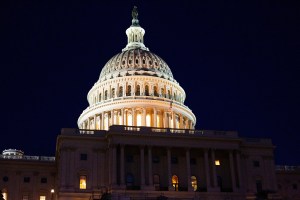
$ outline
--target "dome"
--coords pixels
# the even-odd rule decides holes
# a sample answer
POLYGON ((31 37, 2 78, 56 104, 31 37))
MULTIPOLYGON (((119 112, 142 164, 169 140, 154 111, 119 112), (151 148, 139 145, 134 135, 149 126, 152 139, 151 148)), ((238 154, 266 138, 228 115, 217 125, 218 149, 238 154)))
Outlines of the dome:
POLYGON ((136 49, 131 49, 120 52, 122 53, 117 54, 110 59, 105 65, 102 70, 100 74, 99 80, 102 81, 116 77, 131 76, 137 75, 152 76, 158 77, 174 81, 172 73, 170 69, 164 60, 155 54, 147 50, 139 48, 136 49))
MULTIPOLYGON (((104 66, 98 79, 88 93, 87 98, 89 105, 82 113, 78 120, 78 127, 89 133, 93 132, 89 130, 108 130, 110 126, 117 125, 133 127, 141 127, 143 126, 161 128, 184 129, 194 129, 196 122, 196 118, 192 111, 184 104, 186 96, 185 91, 173 77, 171 70, 164 60, 149 50, 144 44, 144 38, 145 30, 140 26, 137 17, 137 11, 135 6, 133 13, 132 25, 126 30, 127 40, 127 45, 123 48, 121 52, 113 56, 104 66)), ((177 132, 182 130, 173 130, 177 132)))

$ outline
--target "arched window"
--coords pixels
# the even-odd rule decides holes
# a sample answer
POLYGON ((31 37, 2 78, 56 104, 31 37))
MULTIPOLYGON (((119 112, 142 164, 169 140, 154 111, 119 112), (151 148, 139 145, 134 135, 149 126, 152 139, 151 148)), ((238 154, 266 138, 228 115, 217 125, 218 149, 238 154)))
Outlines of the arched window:
POLYGON ((136 86, 136 90, 135 94, 136 96, 140 96, 140 85, 138 85, 136 86))
POLYGON ((149 86, 147 84, 145 87, 145 96, 149 96, 149 86))
POLYGON ((101 102, 102 98, 101 92, 99 95, 99 102, 101 102))
POLYGON ((86 177, 85 175, 81 175, 80 177, 79 188, 82 189, 86 189, 86 180, 87 182, 86 177))
POLYGON ((159 95, 158 96, 157 86, 154 86, 154 96, 158 97, 159 95))
POLYGON ((115 88, 112 88, 111 93, 111 98, 115 98, 115 88))
POLYGON ((128 186, 132 186, 134 183, 134 176, 130 173, 129 172, 126 176, 126 185, 128 186))
POLYGON ((156 174, 154 174, 153 177, 153 184, 155 188, 155 190, 158 190, 156 191, 160 190, 160 176, 156 174))
POLYGON ((167 98, 171 99, 171 93, 169 89, 168 91, 168 97, 167 98))
POLYGON ((178 176, 177 175, 173 175, 172 178, 172 185, 175 191, 178 191, 178 183, 179 185, 178 176))
POLYGON ((164 97, 165 97, 165 92, 164 88, 161 88, 161 96, 164 97))
POLYGON ((176 100, 177 100, 176 94, 174 92, 173 99, 176 100))
POLYGON ((123 87, 121 85, 119 88, 119 92, 118 97, 122 97, 123 93, 123 87))
POLYGON ((196 176, 191 176, 191 185, 194 191, 197 191, 197 180, 196 176))
POLYGON ((127 91, 126 96, 131 96, 131 85, 128 85, 127 87, 127 91))
POLYGON ((1 190, 4 200, 8 200, 8 193, 6 189, 2 189, 2 192, 1 190))
POLYGON ((104 100, 107 100, 108 91, 106 89, 104 95, 104 100))

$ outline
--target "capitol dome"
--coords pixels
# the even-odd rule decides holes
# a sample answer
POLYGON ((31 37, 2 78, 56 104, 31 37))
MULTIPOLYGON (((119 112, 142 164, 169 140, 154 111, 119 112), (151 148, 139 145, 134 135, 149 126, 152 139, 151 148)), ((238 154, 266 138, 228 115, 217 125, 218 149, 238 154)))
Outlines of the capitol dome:
POLYGON ((100 75, 99 80, 102 81, 112 78, 124 76, 140 75, 153 76, 162 78, 170 80, 173 80, 173 76, 171 70, 163 59, 148 50, 144 50, 139 48, 134 49, 126 50, 112 57, 106 64, 103 68, 100 75))
POLYGON ((176 82, 170 69, 166 62, 161 58, 150 51, 144 44, 144 38, 145 30, 140 26, 137 18, 137 14, 136 6, 132 12, 132 24, 126 31, 128 42, 125 48, 119 53, 114 56, 106 63, 101 72, 98 80, 88 93, 87 97, 89 105, 82 113, 77 122, 80 129, 97 130, 108 130, 111 125, 121 125, 137 127, 144 126, 161 128, 184 129, 194 129, 196 121, 195 115, 192 112, 184 103, 186 97, 185 92, 181 86, 176 82))

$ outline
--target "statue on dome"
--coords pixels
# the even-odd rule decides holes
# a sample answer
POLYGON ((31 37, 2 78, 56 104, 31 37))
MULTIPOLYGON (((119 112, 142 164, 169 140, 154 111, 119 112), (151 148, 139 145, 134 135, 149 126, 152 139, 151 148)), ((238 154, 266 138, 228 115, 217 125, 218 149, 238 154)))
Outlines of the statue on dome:
POLYGON ((132 17, 133 19, 137 19, 138 15, 138 13, 137 6, 134 6, 132 12, 132 17))

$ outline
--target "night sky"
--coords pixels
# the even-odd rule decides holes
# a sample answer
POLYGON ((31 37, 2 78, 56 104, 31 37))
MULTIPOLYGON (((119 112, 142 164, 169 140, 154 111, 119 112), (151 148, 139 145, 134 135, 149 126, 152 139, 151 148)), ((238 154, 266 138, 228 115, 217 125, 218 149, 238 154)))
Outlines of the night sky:
POLYGON ((102 68, 108 60, 126 46, 127 40, 125 31, 131 24, 131 10, 134 5, 138 6, 140 24, 146 31, 144 39, 147 47, 166 61, 173 73, 174 77, 185 90, 187 97, 185 104, 193 111, 197 118, 196 129, 229 130, 237 130, 241 137, 271 138, 276 147, 275 152, 276 164, 300 165, 300 134, 299 130, 300 118, 300 38, 300 1, 186 1, 171 0, 127 1, 56 1, 4 1, 0 2, 0 56, 1 128, 1 136, 0 151, 10 148, 22 149, 26 155, 54 156, 56 139, 63 127, 77 128, 77 118, 88 105, 86 97, 88 92, 99 77, 102 68))

